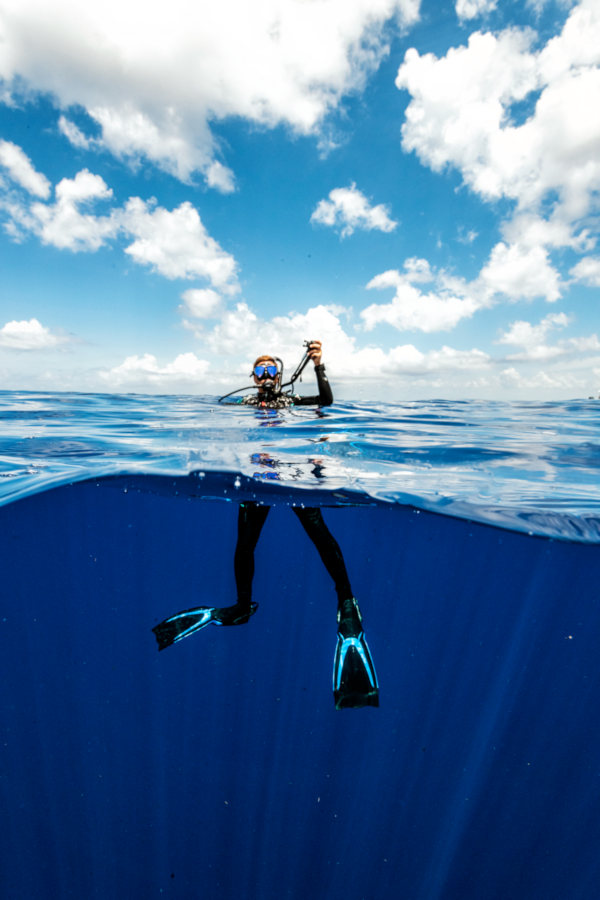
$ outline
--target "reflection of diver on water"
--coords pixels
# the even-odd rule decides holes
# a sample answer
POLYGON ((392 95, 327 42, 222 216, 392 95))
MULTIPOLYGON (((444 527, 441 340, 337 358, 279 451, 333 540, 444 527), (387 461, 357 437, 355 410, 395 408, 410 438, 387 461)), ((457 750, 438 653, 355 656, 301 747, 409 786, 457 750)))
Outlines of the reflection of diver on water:
MULTIPOLYGON (((363 631, 361 614, 350 584, 343 556, 338 543, 327 527, 319 508, 292 507, 294 512, 317 550, 324 565, 334 584, 338 599, 338 636, 334 661, 333 684, 336 708, 378 706, 378 685, 374 667, 363 631)), ((237 542, 234 559, 234 570, 237 592, 237 604, 225 607, 199 607, 176 614, 153 628, 160 651, 211 624, 228 626, 245 624, 256 611, 259 604, 252 602, 252 586, 255 565, 254 558, 255 548, 271 507, 251 502, 243 502, 239 507, 237 542)), ((309 343, 306 358, 314 360, 319 385, 320 397, 302 398, 294 397, 293 404, 319 403, 324 390, 326 403, 332 403, 333 397, 321 361, 321 344, 317 340, 309 343)), ((264 387, 263 369, 269 379, 276 383, 280 369, 274 372, 275 364, 273 357, 259 357, 255 365, 254 376, 258 389, 259 406, 270 401, 264 387)), ((260 454, 255 461, 270 468, 276 478, 275 467, 277 463, 265 454, 260 454)))
MULTIPOLYGON (((285 480, 287 481, 304 478, 306 474, 297 461, 289 462, 283 462, 275 459, 268 453, 263 452, 253 454, 250 458, 251 463, 262 468, 261 470, 253 472, 253 478, 257 479, 279 481, 281 477, 278 469, 285 468, 285 480)), ((323 479, 326 477, 324 473, 325 467, 321 459, 315 458, 308 458, 307 463, 312 466, 311 473, 316 479, 323 479)))

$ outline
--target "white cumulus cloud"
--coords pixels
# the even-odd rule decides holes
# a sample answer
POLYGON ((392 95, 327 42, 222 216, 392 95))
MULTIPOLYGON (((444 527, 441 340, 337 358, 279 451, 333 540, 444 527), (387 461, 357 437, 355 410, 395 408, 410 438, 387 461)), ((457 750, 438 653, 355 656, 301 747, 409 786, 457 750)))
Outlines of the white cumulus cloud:
POLYGON ((471 20, 480 16, 485 15, 494 10, 497 5, 497 0, 456 0, 455 7, 456 13, 459 19, 464 20, 471 20))
POLYGON ((594 287, 600 287, 600 257, 584 257, 570 270, 570 274, 575 281, 583 282, 585 284, 594 287))
POLYGON ((43 243, 52 245, 58 248, 80 251, 94 251, 103 245, 107 239, 115 236, 118 231, 118 223, 114 215, 99 216, 91 212, 81 211, 100 201, 108 201, 112 199, 112 191, 100 176, 92 174, 87 170, 82 170, 72 179, 62 179, 56 187, 54 204, 33 203, 30 210, 30 217, 25 213, 21 220, 21 224, 29 224, 32 230, 39 235, 43 243))
POLYGON ((101 128, 103 145, 119 157, 146 158, 182 180, 188 180, 199 170, 211 185, 226 191, 232 189, 233 175, 221 161, 218 143, 211 130, 211 123, 233 115, 271 128, 282 123, 303 134, 317 133, 325 118, 346 93, 361 88, 389 50, 387 27, 394 21, 402 28, 418 20, 420 0, 318 0, 262 0, 258 3, 179 0, 147 4, 142 12, 137 4, 113 0, 81 3, 75 0, 4 0, 0 13, 0 76, 17 92, 20 86, 54 97, 60 110, 81 106, 101 128))
POLYGON ((382 204, 372 206, 364 194, 353 183, 350 187, 336 188, 330 191, 328 198, 320 201, 311 216, 311 222, 326 225, 339 229, 343 237, 351 235, 356 229, 392 232, 398 224, 390 218, 388 208, 382 204))
POLYGON ((74 147, 86 150, 95 145, 96 141, 92 138, 86 136, 77 125, 68 119, 64 115, 60 115, 58 123, 59 130, 74 147))
MULTIPOLYGON (((417 377, 428 378, 441 373, 478 371, 491 365, 489 355, 477 349, 459 350, 448 347, 423 352, 411 344, 404 344, 385 350, 377 346, 358 346, 356 334, 351 334, 343 320, 349 315, 344 308, 320 305, 310 308, 304 313, 294 313, 265 320, 256 315, 246 303, 238 303, 235 308, 228 310, 210 332, 202 335, 203 344, 210 356, 219 359, 219 371, 211 374, 214 384, 227 384, 227 389, 235 388, 234 378, 247 379, 252 360, 259 354, 265 352, 280 356, 285 363, 284 378, 289 375, 304 352, 302 339, 320 339, 323 343, 324 359, 331 376, 337 385, 352 384, 370 392, 369 384, 385 381, 392 385, 396 379, 417 377), (228 363, 226 369, 232 377, 224 376, 223 359, 228 363)), ((303 384, 295 384, 300 394, 313 394, 314 378, 311 369, 305 370, 303 384)))
POLYGON ((527 348, 536 348, 542 345, 550 331, 557 328, 563 328, 568 325, 569 319, 563 312, 556 314, 549 314, 536 325, 521 320, 513 322, 508 331, 502 334, 499 339, 499 343, 514 345, 527 348))
POLYGON ((167 278, 205 278, 216 288, 228 293, 238 290, 236 273, 237 265, 233 256, 223 250, 217 242, 207 232, 196 209, 187 201, 172 211, 145 202, 138 198, 131 198, 127 203, 121 219, 122 228, 135 239, 124 251, 138 263, 149 266, 167 278))
POLYGON ((498 344, 509 344, 523 349, 517 354, 508 359, 533 359, 542 360, 551 359, 555 356, 559 356, 565 351, 557 346, 550 347, 545 343, 550 332, 557 328, 565 328, 569 323, 569 318, 563 313, 556 313, 545 317, 536 325, 521 320, 512 323, 509 329, 498 337, 498 344))
POLYGON ((389 350, 382 365, 383 374, 421 376, 441 373, 468 372, 487 368, 491 362, 489 355, 477 349, 473 349, 465 351, 445 346, 437 350, 422 352, 410 344, 396 347, 389 350))
POLYGON ((222 299, 219 293, 211 289, 189 289, 182 294, 183 303, 180 309, 182 312, 195 318, 202 319, 214 317, 220 311, 221 307, 222 299))
POLYGON ((524 247, 517 244, 509 245, 500 242, 493 248, 489 259, 481 271, 477 281, 486 295, 502 294, 510 300, 531 299, 542 297, 549 302, 555 302, 560 296, 560 278, 558 272, 550 263, 548 253, 542 246, 524 247))
POLYGON ((0 330, 0 347, 14 350, 29 351, 53 349, 65 342, 65 338, 52 333, 50 329, 44 326, 35 317, 28 320, 19 321, 15 320, 7 322, 0 330))
POLYGON ((596 334, 587 335, 583 337, 573 337, 561 340, 554 344, 547 344, 548 335, 553 331, 564 328, 571 323, 569 317, 565 313, 549 314, 536 324, 521 320, 513 322, 507 331, 500 335, 497 343, 511 345, 519 348, 518 352, 507 357, 512 361, 547 361, 563 357, 577 355, 582 365, 589 365, 589 357, 597 354, 600 350, 600 341, 596 334))
POLYGON ((494 246, 479 275, 470 282, 441 270, 433 270, 427 260, 415 258, 405 260, 403 272, 395 269, 378 274, 366 285, 367 289, 394 289, 395 295, 391 301, 380 304, 371 304, 361 311, 360 316, 367 331, 382 323, 400 330, 416 330, 427 332, 450 330, 480 309, 492 307, 505 299, 513 302, 541 297, 550 303, 560 298, 561 278, 550 262, 546 248, 536 246, 507 245, 501 242, 494 246), (427 291, 421 286, 431 284, 431 289, 427 291))
POLYGON ((192 352, 178 355, 171 363, 161 366, 155 356, 149 353, 129 356, 120 365, 100 373, 105 382, 116 388, 133 385, 147 385, 157 387, 185 383, 199 388, 198 381, 206 375, 209 365, 207 361, 200 359, 192 352))
MULTIPOLYGON (((147 266, 168 279, 199 279, 207 281, 215 291, 231 295, 239 290, 236 260, 209 235, 196 209, 187 201, 171 211, 157 205, 155 201, 145 201, 138 197, 131 197, 123 207, 112 206, 113 192, 100 176, 83 169, 71 179, 64 178, 56 185, 53 202, 31 201, 28 196, 5 196, 0 205, 9 220, 4 226, 11 237, 18 241, 24 233, 34 233, 45 244, 75 252, 92 252, 119 238, 129 242, 123 251, 138 264, 147 266), (97 210, 98 205, 109 208, 104 215, 97 210)), ((202 294, 190 295, 195 301, 183 299, 191 315, 199 315, 191 309, 199 310, 202 294)), ((211 294, 206 294, 203 301, 206 305, 211 294)))
POLYGON ((354 340, 348 337, 343 328, 340 318, 344 311, 340 308, 320 305, 311 308, 305 313, 292 313, 267 320, 262 319, 244 302, 239 302, 232 308, 225 311, 213 329, 206 337, 207 345, 213 355, 244 357, 250 362, 260 353, 275 353, 290 360, 302 353, 302 340, 321 339, 326 344, 328 356, 342 359, 353 351, 354 340))
POLYGON ((36 171, 29 158, 20 147, 11 142, 0 140, 0 166, 6 169, 11 179, 32 195, 46 199, 50 194, 50 183, 44 175, 36 171))
POLYGON ((466 185, 486 200, 506 198, 514 202, 516 211, 553 219, 553 240, 557 239, 562 224, 564 244, 574 241, 572 233, 585 224, 585 218, 597 210, 600 179, 600 9, 597 0, 582 0, 572 10, 562 31, 539 50, 534 49, 534 32, 513 27, 498 34, 476 32, 469 37, 467 46, 451 48, 443 58, 409 49, 398 72, 396 85, 411 94, 402 131, 404 150, 416 152, 422 161, 438 172, 449 166, 459 170, 466 185), (513 106, 520 102, 530 105, 524 121, 513 120, 513 106))
POLYGON ((374 277, 367 285, 367 289, 395 289, 395 295, 389 303, 373 304, 361 311, 360 315, 367 330, 372 330, 377 324, 385 323, 399 330, 415 330, 430 332, 453 329, 462 319, 472 316, 481 304, 458 278, 448 283, 443 273, 433 273, 425 260, 408 259, 405 265, 405 271, 390 270, 374 277), (416 284, 434 282, 434 289, 424 293, 416 284))

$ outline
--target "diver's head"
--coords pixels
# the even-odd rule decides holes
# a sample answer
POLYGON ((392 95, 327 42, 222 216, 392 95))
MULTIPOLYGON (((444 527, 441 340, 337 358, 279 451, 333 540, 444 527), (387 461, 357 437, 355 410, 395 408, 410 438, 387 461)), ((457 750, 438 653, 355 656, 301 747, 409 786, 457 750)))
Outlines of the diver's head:
POLYGON ((261 355, 254 362, 252 374, 254 382, 258 389, 259 393, 271 394, 278 393, 280 389, 281 375, 281 371, 275 358, 270 355, 261 355))

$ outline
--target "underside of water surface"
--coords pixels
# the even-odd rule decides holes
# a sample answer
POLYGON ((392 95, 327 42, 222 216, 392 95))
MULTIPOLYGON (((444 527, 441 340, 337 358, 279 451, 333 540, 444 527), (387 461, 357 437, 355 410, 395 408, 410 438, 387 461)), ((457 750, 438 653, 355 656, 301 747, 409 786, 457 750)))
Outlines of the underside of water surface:
MULTIPOLYGON (((359 900, 409 898, 588 900, 596 894, 598 879, 600 753, 598 645, 600 641, 599 544, 552 539, 391 502, 346 484, 300 489, 241 471, 236 475, 175 476, 139 474, 92 478, 23 497, 0 508, 2 551, 0 793, 5 826, 0 848, 0 894, 7 897, 135 897, 359 900), (379 678, 380 708, 335 710, 332 689, 332 667, 336 636, 336 597, 332 581, 290 507, 318 505, 344 556, 379 678), (254 599, 260 607, 246 626, 206 629, 159 654, 151 629, 165 617, 195 605, 226 605, 235 601, 233 562, 240 501, 271 506, 255 555, 254 599)), ((262 459, 259 473, 273 469, 262 459)))

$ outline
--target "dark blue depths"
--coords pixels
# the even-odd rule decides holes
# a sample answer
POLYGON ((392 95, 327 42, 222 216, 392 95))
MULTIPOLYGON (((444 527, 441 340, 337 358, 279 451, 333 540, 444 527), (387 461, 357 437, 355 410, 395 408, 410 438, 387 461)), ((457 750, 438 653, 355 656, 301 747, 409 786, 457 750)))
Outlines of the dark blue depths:
POLYGON ((224 605, 234 597, 235 504, 145 493, 94 482, 57 489, 0 509, 2 553, 0 800, 4 834, 0 843, 1 897, 202 898, 277 900, 310 896, 329 900, 539 898, 590 898, 598 895, 600 823, 600 678, 598 673, 600 548, 530 537, 403 508, 325 509, 326 520, 343 548, 381 684, 381 708, 335 711, 331 689, 331 667, 335 644, 335 593, 297 519, 284 507, 272 509, 256 553, 255 597, 261 608, 245 627, 211 628, 159 654, 150 628, 165 616, 195 604, 224 605))

